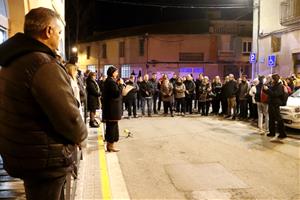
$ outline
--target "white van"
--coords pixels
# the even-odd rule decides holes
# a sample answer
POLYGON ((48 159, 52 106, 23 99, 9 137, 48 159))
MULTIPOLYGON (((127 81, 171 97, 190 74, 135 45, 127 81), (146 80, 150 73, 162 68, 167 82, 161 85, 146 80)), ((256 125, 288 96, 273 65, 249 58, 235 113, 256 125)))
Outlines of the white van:
POLYGON ((285 126, 293 128, 298 129, 300 130, 300 89, 299 89, 296 91, 288 97, 287 104, 286 106, 281 106, 280 108, 280 112, 284 122, 285 126))

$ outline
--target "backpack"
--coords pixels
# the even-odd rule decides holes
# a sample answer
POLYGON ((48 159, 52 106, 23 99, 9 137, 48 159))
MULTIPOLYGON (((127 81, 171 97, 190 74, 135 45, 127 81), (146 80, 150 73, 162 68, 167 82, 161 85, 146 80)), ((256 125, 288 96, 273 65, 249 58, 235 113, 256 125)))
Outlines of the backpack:
POLYGON ((281 106, 286 106, 289 95, 289 92, 287 87, 283 85, 282 84, 283 90, 283 95, 281 97, 281 106))
POLYGON ((263 103, 268 103, 268 96, 264 91, 262 87, 260 95, 260 102, 263 103))

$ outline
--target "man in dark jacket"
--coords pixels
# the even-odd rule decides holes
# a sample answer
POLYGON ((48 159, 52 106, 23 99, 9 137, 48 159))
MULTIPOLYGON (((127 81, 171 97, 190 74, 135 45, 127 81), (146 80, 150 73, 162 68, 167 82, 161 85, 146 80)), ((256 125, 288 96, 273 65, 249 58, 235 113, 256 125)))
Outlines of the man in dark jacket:
POLYGON ((235 119, 236 117, 236 105, 237 107, 236 99, 236 95, 238 91, 238 85, 234 78, 234 76, 233 74, 229 74, 229 80, 226 84, 224 88, 224 94, 227 98, 228 106, 228 111, 227 109, 228 115, 225 117, 227 118, 231 117, 232 113, 231 112, 233 109, 233 114, 232 119, 235 119))
POLYGON ((284 94, 284 90, 283 86, 280 81, 279 83, 280 78, 278 74, 273 74, 272 77, 272 86, 268 87, 269 86, 263 86, 263 90, 268 94, 268 101, 269 109, 268 107, 269 117, 269 134, 266 135, 269 137, 274 137, 276 133, 276 128, 275 124, 277 121, 277 126, 279 134, 278 139, 282 139, 286 137, 287 137, 285 132, 284 125, 283 121, 280 114, 280 107, 282 104, 282 97, 284 94))
POLYGON ((37 8, 30 11, 25 18, 24 33, 18 33, 0 46, 0 131, 0 153, 3 159, 5 169, 11 176, 18 177, 24 180, 25 191, 27 199, 59 200, 61 195, 66 176, 69 173, 73 170, 74 159, 73 154, 76 148, 87 136, 87 130, 79 111, 77 102, 73 94, 68 76, 64 68, 56 59, 55 50, 58 49, 61 29, 58 14, 51 10, 46 8, 37 8))
POLYGON ((190 74, 189 76, 188 74, 187 79, 184 83, 186 88, 186 92, 185 96, 186 102, 186 111, 190 113, 188 114, 192 114, 192 108, 193 110, 192 103, 193 97, 195 89, 195 84, 190 74))
POLYGON ((158 114, 157 109, 157 101, 159 97, 159 92, 160 92, 158 87, 157 74, 155 73, 153 73, 151 79, 148 81, 152 84, 153 92, 153 110, 154 114, 158 114))
POLYGON ((143 117, 145 114, 145 105, 147 102, 147 106, 148 116, 151 117, 152 103, 153 94, 154 90, 152 85, 149 81, 149 76, 148 74, 144 75, 144 79, 142 83, 140 85, 140 90, 142 99, 142 103, 141 108, 143 117))

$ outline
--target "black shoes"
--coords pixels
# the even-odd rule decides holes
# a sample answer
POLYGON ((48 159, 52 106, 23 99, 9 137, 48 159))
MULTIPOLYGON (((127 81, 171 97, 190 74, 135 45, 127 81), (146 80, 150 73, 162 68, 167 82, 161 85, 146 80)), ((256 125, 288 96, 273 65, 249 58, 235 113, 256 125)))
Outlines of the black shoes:
POLYGON ((283 139, 287 137, 286 135, 280 135, 276 138, 281 139, 283 139))
POLYGON ((270 133, 266 135, 269 137, 275 137, 275 134, 272 134, 270 133))

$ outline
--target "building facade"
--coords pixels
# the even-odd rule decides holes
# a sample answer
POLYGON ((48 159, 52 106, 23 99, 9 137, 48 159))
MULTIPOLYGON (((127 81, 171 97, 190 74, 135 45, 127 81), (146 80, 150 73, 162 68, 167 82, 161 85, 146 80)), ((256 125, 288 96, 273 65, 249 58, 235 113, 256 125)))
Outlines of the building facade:
POLYGON ((254 3, 253 40, 253 53, 256 53, 257 58, 256 63, 253 63, 253 75, 262 74, 277 73, 284 77, 290 76, 292 74, 300 73, 300 0, 255 0, 254 3))
POLYGON ((249 55, 252 50, 252 23, 248 21, 211 21, 205 33, 197 34, 174 34, 170 33, 166 34, 153 34, 149 33, 141 34, 133 34, 130 36, 123 36, 106 39, 105 37, 101 39, 80 43, 78 47, 78 57, 79 65, 82 70, 88 69, 93 71, 97 71, 101 74, 106 74, 106 71, 111 64, 118 67, 123 78, 127 78, 131 74, 139 75, 155 73, 159 76, 166 73, 170 77, 175 73, 181 76, 191 74, 195 77, 202 73, 212 78, 217 75, 224 76, 232 73, 238 76, 242 73, 251 74, 251 66, 248 61, 249 55))
MULTIPOLYGON (((62 24, 65 26, 65 4, 64 0, 18 0, 16 3, 16 0, 0 0, 0 43, 4 41, 18 32, 23 32, 24 17, 31 9, 39 7, 46 7, 54 10, 60 14, 62 24)), ((63 29, 61 36, 60 51, 64 57, 65 47, 65 32, 63 29)))

